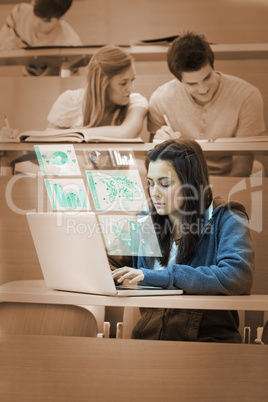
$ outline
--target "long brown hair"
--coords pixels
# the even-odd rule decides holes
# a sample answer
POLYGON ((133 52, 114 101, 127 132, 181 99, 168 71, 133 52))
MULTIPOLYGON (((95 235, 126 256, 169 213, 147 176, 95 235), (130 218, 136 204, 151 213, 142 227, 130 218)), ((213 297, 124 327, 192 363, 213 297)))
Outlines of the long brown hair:
MULTIPOLYGON (((169 140, 157 145, 148 152, 146 163, 148 169, 150 162, 154 162, 158 160, 168 161, 175 170, 182 185, 183 202, 182 211, 182 227, 187 227, 189 230, 182 230, 182 237, 179 243, 176 263, 188 263, 193 257, 197 247, 202 231, 204 223, 206 210, 212 202, 212 191, 209 182, 209 176, 207 166, 202 149, 196 141, 188 139, 181 139, 179 140, 169 140)), ((163 216, 159 215, 152 204, 152 217, 162 250, 163 257, 158 259, 163 266, 167 266, 171 247, 173 240, 171 224, 167 215, 163 216)))
MULTIPOLYGON (((132 57, 126 52, 119 47, 111 45, 107 45, 98 50, 92 57, 88 65, 87 74, 87 84, 84 103, 84 115, 83 126, 94 127, 101 125, 105 110, 106 94, 111 78, 123 72, 130 67, 133 61, 132 57)), ((125 117, 128 106, 118 106, 119 110, 118 116, 115 124, 121 124, 125 117)))

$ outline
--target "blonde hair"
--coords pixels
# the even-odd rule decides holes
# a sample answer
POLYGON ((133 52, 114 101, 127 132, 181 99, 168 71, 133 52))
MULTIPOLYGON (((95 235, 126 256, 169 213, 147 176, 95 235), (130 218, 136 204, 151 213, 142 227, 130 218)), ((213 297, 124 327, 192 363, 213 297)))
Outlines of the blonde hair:
MULTIPOLYGON (((84 126, 93 127, 100 125, 104 115, 107 89, 110 83, 111 78, 123 72, 131 66, 133 60, 131 56, 120 48, 112 45, 103 46, 95 55, 93 55, 88 65, 87 74, 87 83, 84 104, 84 115, 83 124, 84 126)), ((128 106, 118 106, 119 110, 119 114, 116 120, 116 124, 120 124, 124 119, 128 106)))

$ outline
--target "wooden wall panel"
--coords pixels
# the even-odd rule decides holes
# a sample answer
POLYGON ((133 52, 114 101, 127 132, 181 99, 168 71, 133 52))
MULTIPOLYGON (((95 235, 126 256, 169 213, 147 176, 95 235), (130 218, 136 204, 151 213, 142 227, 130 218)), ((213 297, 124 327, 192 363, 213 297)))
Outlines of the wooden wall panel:
MULTIPOLYGON (((38 208, 38 179, 26 177, 21 177, 17 182, 15 176, 0 176, 0 207, 1 215, 0 244, 1 250, 0 273, 0 284, 14 280, 31 279, 43 279, 43 277, 26 219, 25 212, 38 208), (10 195, 6 194, 7 187, 10 187, 10 195)), ((42 198, 41 192, 39 191, 40 200, 39 205, 42 198)))

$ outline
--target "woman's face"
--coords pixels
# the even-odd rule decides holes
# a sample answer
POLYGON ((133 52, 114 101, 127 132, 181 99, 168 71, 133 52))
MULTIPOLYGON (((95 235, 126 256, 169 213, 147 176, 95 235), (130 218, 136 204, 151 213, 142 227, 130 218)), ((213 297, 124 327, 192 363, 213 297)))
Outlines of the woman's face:
POLYGON ((133 89, 133 84, 136 74, 135 69, 132 63, 131 66, 127 69, 121 73, 111 78, 107 91, 108 100, 112 103, 116 105, 124 106, 129 103, 129 96, 133 89))
POLYGON ((183 205, 183 201, 182 184, 175 170, 171 164, 167 161, 162 160, 158 160, 154 162, 150 162, 148 170, 148 180, 150 196, 157 212, 160 215, 167 215, 171 218, 181 217, 182 212, 181 208, 183 205))

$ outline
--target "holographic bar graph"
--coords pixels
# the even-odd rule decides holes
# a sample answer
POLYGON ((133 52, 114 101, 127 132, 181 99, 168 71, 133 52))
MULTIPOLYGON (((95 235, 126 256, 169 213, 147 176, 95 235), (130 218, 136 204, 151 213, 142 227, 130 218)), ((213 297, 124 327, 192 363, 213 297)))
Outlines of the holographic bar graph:
POLYGON ((45 182, 51 204, 51 205, 54 210, 71 209, 91 209, 88 200, 83 180, 81 179, 71 179, 73 180, 65 179, 58 180, 52 179, 46 179, 45 182))
POLYGON ((113 161, 115 161, 114 165, 121 166, 134 166, 135 164, 134 159, 131 152, 130 152, 127 154, 123 154, 123 152, 120 152, 116 150, 111 150, 110 153, 113 161))
POLYGON ((71 191, 66 191, 65 193, 63 187, 59 184, 55 183, 53 186, 57 199, 58 203, 61 208, 76 208, 80 207, 81 208, 85 208, 86 204, 83 193, 81 189, 78 190, 78 193, 71 191))

